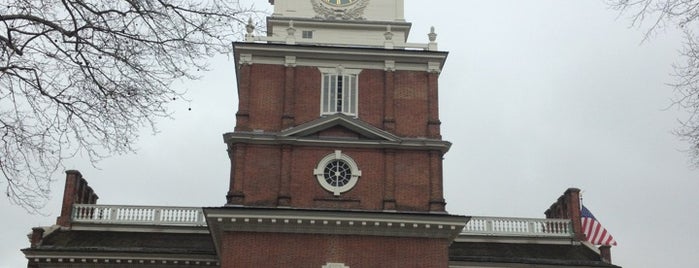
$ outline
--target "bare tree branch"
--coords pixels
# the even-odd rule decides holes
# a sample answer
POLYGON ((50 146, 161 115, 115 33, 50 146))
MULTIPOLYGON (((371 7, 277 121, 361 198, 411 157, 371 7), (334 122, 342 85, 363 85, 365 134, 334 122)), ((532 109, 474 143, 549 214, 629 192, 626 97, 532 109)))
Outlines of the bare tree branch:
POLYGON ((51 176, 62 167, 63 161, 78 154, 85 155, 94 163, 110 155, 133 152, 132 144, 138 139, 138 133, 142 127, 149 127, 156 132, 155 119, 170 116, 166 104, 183 97, 183 93, 170 88, 175 79, 198 79, 197 70, 206 70, 206 60, 216 54, 230 52, 230 43, 243 32, 247 19, 257 13, 241 6, 234 0, 135 0, 115 1, 89 0, 10 0, 0 3, 0 174, 6 184, 6 194, 10 201, 34 212, 41 208, 48 196, 51 176))
POLYGON ((691 144, 689 151, 693 163, 699 168, 699 41, 698 37, 699 25, 699 1, 693 0, 606 0, 610 7, 619 11, 621 15, 630 15, 631 26, 647 27, 643 40, 647 40, 654 36, 659 30, 667 27, 680 28, 684 33, 684 43, 680 53, 681 62, 674 65, 673 82, 669 83, 675 91, 674 105, 689 112, 689 117, 678 120, 680 125, 675 131, 677 135, 691 144), (649 25, 643 25, 646 21, 649 25))

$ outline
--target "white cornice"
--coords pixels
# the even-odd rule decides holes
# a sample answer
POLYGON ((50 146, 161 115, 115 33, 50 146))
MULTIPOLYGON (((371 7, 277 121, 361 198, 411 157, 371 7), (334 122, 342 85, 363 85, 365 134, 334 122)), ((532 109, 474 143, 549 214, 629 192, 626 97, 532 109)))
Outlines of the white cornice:
POLYGON ((404 150, 437 150, 444 154, 450 149, 451 143, 447 141, 430 139, 401 139, 400 141, 368 140, 333 138, 290 137, 285 137, 275 133, 238 132, 224 134, 224 142, 230 145, 239 143, 267 145, 276 145, 283 144, 288 145, 307 146, 341 147, 364 148, 374 148, 404 150))
POLYGON ((448 56, 447 52, 436 51, 389 49, 366 47, 321 46, 303 45, 293 45, 262 43, 246 43, 238 42, 233 44, 236 64, 272 64, 285 65, 287 55, 295 57, 297 66, 334 67, 339 64, 349 68, 375 69, 386 70, 386 61, 393 61, 396 70, 440 72, 448 56))
POLYGON ((237 231, 248 232, 281 233, 354 235, 369 236, 398 237, 414 237, 453 240, 461 231, 468 220, 468 217, 445 214, 377 212, 343 211, 335 211, 292 209, 259 209, 243 207, 225 207, 221 208, 203 208, 218 253, 220 251, 220 242, 224 232, 233 232, 237 231))

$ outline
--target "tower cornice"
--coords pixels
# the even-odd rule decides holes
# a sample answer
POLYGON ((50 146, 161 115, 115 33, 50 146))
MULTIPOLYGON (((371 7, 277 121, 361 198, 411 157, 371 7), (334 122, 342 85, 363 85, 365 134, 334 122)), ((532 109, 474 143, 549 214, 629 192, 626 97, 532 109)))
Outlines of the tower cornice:
POLYGON ((387 61, 394 62, 395 70, 441 72, 449 52, 439 51, 413 50, 401 49, 387 49, 374 47, 344 46, 322 46, 298 44, 293 45, 270 43, 257 43, 237 42, 233 44, 236 65, 245 64, 270 64, 285 65, 287 55, 296 58, 296 66, 334 67, 341 65, 347 68, 370 69, 376 69, 385 70, 387 61))

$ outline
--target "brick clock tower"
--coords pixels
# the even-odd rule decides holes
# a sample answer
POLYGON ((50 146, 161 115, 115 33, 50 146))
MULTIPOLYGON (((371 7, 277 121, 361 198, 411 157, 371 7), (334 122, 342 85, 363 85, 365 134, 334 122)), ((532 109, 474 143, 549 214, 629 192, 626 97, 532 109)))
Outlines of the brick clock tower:
POLYGON ((255 28, 249 24, 245 42, 234 43, 239 102, 234 132, 223 134, 231 162, 230 185, 225 206, 203 209, 222 267, 448 267, 448 246, 468 221, 465 217, 450 215, 445 211, 442 176, 442 158, 452 144, 441 139, 438 109, 438 77, 447 56, 446 52, 437 51, 436 34, 429 33, 429 44, 412 44, 406 42, 411 26, 403 17, 403 0, 270 0, 275 12, 267 19, 267 36, 254 36, 255 28))

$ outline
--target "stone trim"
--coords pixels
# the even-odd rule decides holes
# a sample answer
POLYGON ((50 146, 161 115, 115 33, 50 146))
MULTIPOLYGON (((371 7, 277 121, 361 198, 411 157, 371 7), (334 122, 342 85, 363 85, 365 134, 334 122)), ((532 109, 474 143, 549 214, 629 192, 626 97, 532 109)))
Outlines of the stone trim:
POLYGON ((349 156, 343 153, 339 150, 337 150, 333 153, 329 154, 319 161, 318 165, 313 171, 320 186, 327 191, 332 192, 334 196, 338 197, 342 194, 352 189, 357 183, 362 174, 362 173, 355 161, 349 156), (326 181, 325 173, 325 169, 328 164, 337 160, 343 162, 349 166, 350 170, 350 178, 348 182, 341 186, 334 186, 326 181))
POLYGON ((334 68, 339 65, 349 69, 365 69, 386 70, 386 60, 395 62, 391 69, 403 71, 421 71, 439 73, 444 66, 448 53, 439 51, 406 50, 402 49, 389 49, 366 47, 319 46, 305 45, 290 45, 270 43, 255 43, 235 42, 234 46, 236 66, 243 64, 264 64, 283 65, 287 64, 287 56, 296 57, 295 66, 305 66, 327 68, 334 68))
POLYGON ((278 233, 319 234, 403 237, 434 238, 452 240, 458 236, 468 220, 468 217, 445 214, 423 213, 359 212, 294 209, 270 209, 239 207, 224 207, 220 208, 203 208, 216 249, 220 253, 221 238, 224 232, 255 232, 278 233))
POLYGON ((401 141, 361 140, 335 139, 326 138, 322 139, 307 138, 285 137, 279 135, 271 134, 247 132, 224 133, 224 142, 230 145, 235 144, 246 144, 275 145, 284 144, 298 146, 316 146, 336 148, 341 147, 364 148, 374 148, 404 150, 415 150, 426 151, 435 150, 439 151, 443 154, 447 153, 451 147, 451 143, 447 141, 426 139, 404 139, 401 141))
POLYGON ((207 257, 201 256, 196 256, 186 257, 181 254, 142 256, 124 256, 124 254, 116 253, 113 255, 103 253, 95 254, 87 254, 83 252, 45 251, 38 252, 33 250, 23 250, 29 264, 37 264, 41 263, 46 264, 50 263, 68 265, 120 265, 127 265, 131 264, 136 265, 170 265, 188 267, 198 266, 205 267, 218 267, 220 264, 214 255, 207 257), (176 259, 171 256, 178 256, 176 259))
POLYGON ((328 263, 321 267, 324 268, 349 268, 351 267, 347 266, 343 263, 328 263))
POLYGON ((356 132, 361 135, 369 138, 390 141, 400 141, 399 137, 373 126, 358 119, 338 113, 333 115, 325 116, 318 119, 289 129, 283 130, 280 134, 285 137, 302 137, 336 126, 342 126, 356 132))

